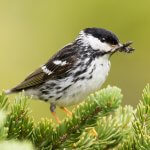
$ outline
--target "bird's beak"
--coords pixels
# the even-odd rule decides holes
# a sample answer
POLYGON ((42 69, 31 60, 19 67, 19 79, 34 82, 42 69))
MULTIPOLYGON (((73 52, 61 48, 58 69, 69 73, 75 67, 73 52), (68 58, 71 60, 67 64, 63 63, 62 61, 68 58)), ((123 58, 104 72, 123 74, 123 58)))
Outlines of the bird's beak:
POLYGON ((116 45, 111 45, 112 49, 111 50, 112 53, 117 52, 122 46, 122 44, 120 43, 116 45))

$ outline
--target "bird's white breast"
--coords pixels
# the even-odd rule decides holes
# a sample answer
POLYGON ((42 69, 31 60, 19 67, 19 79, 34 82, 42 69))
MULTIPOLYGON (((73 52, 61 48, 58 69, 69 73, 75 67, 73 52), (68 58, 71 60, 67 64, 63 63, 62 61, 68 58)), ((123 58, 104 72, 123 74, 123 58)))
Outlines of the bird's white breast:
MULTIPOLYGON (((81 77, 84 76, 88 78, 90 76, 90 72, 91 72, 93 68, 92 77, 93 78, 89 79, 79 80, 70 87, 64 95, 56 104, 62 106, 64 106, 76 104, 83 100, 91 93, 99 89, 106 79, 107 76, 110 69, 110 62, 107 55, 99 58, 96 58, 91 64, 88 69, 85 73, 83 73, 81 77)), ((69 82, 69 79, 68 81, 65 82, 69 82)))

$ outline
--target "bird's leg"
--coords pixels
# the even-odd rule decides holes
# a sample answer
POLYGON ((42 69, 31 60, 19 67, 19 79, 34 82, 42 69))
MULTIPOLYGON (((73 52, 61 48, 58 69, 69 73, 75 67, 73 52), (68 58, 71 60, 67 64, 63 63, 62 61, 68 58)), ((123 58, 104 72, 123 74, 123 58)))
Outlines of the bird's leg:
POLYGON ((57 115, 56 116, 55 108, 56 110, 56 106, 52 103, 50 105, 50 110, 52 114, 57 122, 58 123, 60 124, 61 122, 57 115))
POLYGON ((63 107, 59 107, 69 116, 72 116, 72 112, 70 112, 67 108, 63 107))

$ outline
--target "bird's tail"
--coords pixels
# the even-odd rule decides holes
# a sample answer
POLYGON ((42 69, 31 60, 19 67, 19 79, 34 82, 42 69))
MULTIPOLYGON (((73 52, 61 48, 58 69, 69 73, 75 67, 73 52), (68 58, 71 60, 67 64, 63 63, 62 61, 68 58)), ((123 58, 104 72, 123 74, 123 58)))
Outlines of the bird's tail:
POLYGON ((7 95, 8 95, 12 93, 12 90, 10 89, 3 92, 7 95))

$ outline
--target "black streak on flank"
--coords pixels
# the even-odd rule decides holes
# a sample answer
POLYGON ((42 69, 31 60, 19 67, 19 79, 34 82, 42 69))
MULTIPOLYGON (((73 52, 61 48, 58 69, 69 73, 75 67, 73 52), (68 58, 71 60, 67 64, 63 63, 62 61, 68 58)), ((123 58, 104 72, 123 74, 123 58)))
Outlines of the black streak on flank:
POLYGON ((77 71, 74 75, 74 77, 76 77, 86 72, 87 70, 87 68, 84 69, 79 71, 77 71))
POLYGON ((93 59, 90 59, 86 64, 86 66, 90 66, 91 63, 93 59))
POLYGON ((80 80, 80 81, 85 79, 85 77, 77 77, 79 78, 75 78, 73 81, 73 83, 75 83, 80 80))
POLYGON ((60 99, 62 96, 60 96, 55 99, 56 101, 60 99))
POLYGON ((61 91, 64 91, 68 89, 71 85, 70 85, 66 87, 61 91))
POLYGON ((48 97, 49 99, 54 97, 55 96, 50 96, 48 97))
POLYGON ((80 80, 79 76, 77 79, 76 77, 73 81, 73 83, 75 83, 79 80, 80 80))
POLYGON ((68 85, 68 86, 59 91, 55 92, 58 94, 63 92, 68 89, 71 85, 68 85))
POLYGON ((84 80, 85 78, 86 77, 83 77, 79 78, 79 80, 84 80))
POLYGON ((62 87, 59 86, 55 88, 58 90, 62 88, 62 87))
POLYGON ((49 84, 49 86, 53 86, 51 87, 56 86, 56 83, 53 83, 53 82, 49 84))
POLYGON ((87 80, 92 79, 92 75, 90 76, 87 78, 86 77, 87 80))
POLYGON ((48 95, 49 93, 49 91, 45 90, 41 91, 42 93, 43 94, 48 95))
POLYGON ((45 89, 50 89, 48 90, 53 89, 53 86, 49 85, 50 84, 46 84, 45 87, 45 89))
POLYGON ((90 74, 94 73, 93 72, 96 68, 95 64, 93 68, 89 73, 90 74))

